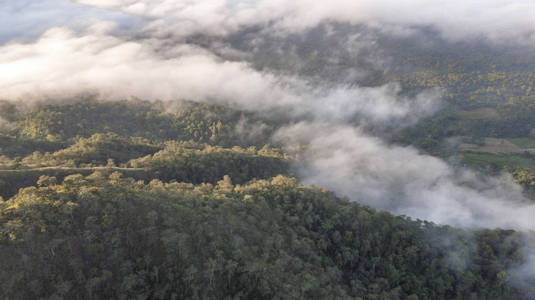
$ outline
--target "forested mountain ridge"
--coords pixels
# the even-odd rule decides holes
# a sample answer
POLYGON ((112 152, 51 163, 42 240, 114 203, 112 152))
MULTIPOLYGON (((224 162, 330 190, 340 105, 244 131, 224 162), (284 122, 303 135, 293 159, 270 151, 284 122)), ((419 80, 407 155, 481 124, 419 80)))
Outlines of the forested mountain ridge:
MULTIPOLYGON (((225 118, 231 108, 190 104, 182 111, 171 113, 149 108, 142 102, 90 102, 39 106, 26 113, 20 112, 3 134, 9 142, 4 145, 0 176, 4 201, 0 205, 0 279, 3 298, 38 297, 90 299, 95 298, 221 298, 228 297, 269 299, 273 298, 454 299, 523 299, 528 292, 508 283, 509 270, 519 267, 524 260, 522 234, 509 230, 480 230, 473 232, 392 215, 341 199, 324 190, 299 185, 296 178, 276 175, 290 174, 293 157, 270 145, 257 148, 258 136, 236 135, 236 121, 248 113, 233 112, 233 117, 225 118), (117 116, 98 116, 99 122, 92 121, 99 112, 110 110, 122 110, 117 116), (243 145, 231 147, 218 146, 218 141, 243 145), (66 132, 60 124, 70 124, 66 132), (175 115, 180 121, 169 122, 175 115)), ((251 124, 264 124, 261 128, 275 128, 279 125, 268 120, 256 120, 251 124)))
POLYGON ((265 299, 278 298, 347 298, 384 299, 389 298, 422 299, 508 299, 522 297, 515 289, 507 286, 507 269, 520 263, 520 237, 514 231, 484 230, 475 232, 477 244, 472 244, 470 234, 464 231, 394 216, 352 203, 321 190, 297 185, 295 179, 281 176, 272 179, 233 186, 228 176, 215 185, 207 184, 163 183, 155 179, 147 184, 112 173, 107 178, 97 171, 89 176, 73 175, 66 177, 62 184, 42 179, 39 188, 31 187, 23 189, 13 198, 0 204, 0 248, 3 254, 0 262, 1 296, 7 298, 47 296, 54 298, 193 298, 214 299, 232 297, 265 299), (449 242, 441 238, 450 235, 449 242))

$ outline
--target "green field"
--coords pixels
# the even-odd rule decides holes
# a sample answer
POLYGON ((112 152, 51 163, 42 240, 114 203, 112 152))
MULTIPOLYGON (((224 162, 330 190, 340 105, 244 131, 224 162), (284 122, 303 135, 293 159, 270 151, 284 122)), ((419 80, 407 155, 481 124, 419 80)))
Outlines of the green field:
POLYGON ((535 168, 535 156, 530 154, 516 153, 496 153, 498 154, 482 152, 463 151, 462 154, 462 161, 467 165, 480 170, 485 169, 490 169, 499 170, 507 168, 535 168))
POLYGON ((510 142, 516 145, 521 148, 535 148, 535 139, 531 137, 525 137, 523 138, 514 138, 506 139, 510 142))
POLYGON ((480 109, 468 110, 460 110, 456 112, 457 116, 463 119, 474 120, 498 120, 499 116, 497 110, 493 108, 478 108, 480 109))

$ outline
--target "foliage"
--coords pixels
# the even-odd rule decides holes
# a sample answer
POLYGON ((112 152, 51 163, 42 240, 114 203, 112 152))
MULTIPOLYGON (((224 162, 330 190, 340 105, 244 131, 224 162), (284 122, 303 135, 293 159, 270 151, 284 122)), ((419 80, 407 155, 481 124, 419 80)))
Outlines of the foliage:
POLYGON ((263 146, 267 135, 273 130, 273 126, 267 125, 255 115, 227 107, 198 103, 187 102, 155 103, 138 100, 110 102, 104 102, 87 99, 60 104, 45 104, 37 106, 24 115, 24 121, 14 122, 20 136, 28 139, 53 142, 61 141, 66 142, 70 141, 77 137, 89 137, 96 133, 105 133, 112 132, 123 137, 141 137, 156 141, 177 140, 186 141, 191 140, 199 142, 225 146, 243 145, 248 146, 252 145, 263 146))
POLYGON ((130 179, 123 179, 116 172, 108 177, 96 173, 90 176, 70 175, 60 186, 44 179, 42 187, 22 189, 16 196, 0 205, 0 295, 4 298, 32 298, 45 297, 79 299, 102 298, 208 299, 237 298, 271 299, 276 298, 356 298, 376 299, 395 298, 428 299, 513 299, 521 297, 520 293, 507 285, 507 269, 521 261, 519 236, 512 231, 488 230, 477 232, 474 246, 466 232, 379 212, 339 198, 322 190, 297 185, 295 179, 280 176, 268 181, 259 181, 243 186, 233 186, 227 178, 216 185, 166 184, 156 180, 147 185, 130 179), (452 255, 458 259, 469 258, 464 266, 452 263, 452 255))
POLYGON ((160 148, 144 140, 132 138, 128 139, 112 134, 95 134, 91 138, 81 139, 73 145, 65 149, 51 154, 35 152, 21 160, 12 160, 4 157, 4 164, 0 170, 0 196, 7 198, 11 197, 21 188, 35 185, 40 176, 44 175, 56 177, 60 182, 67 176, 77 173, 87 175, 97 170, 106 172, 115 171, 138 180, 150 181, 154 179, 194 183, 216 183, 226 175, 230 175, 233 181, 238 184, 242 184, 254 179, 265 179, 281 174, 289 174, 291 159, 277 149, 266 146, 258 150, 253 146, 246 149, 236 146, 232 148, 226 148, 191 142, 167 142, 162 150, 155 152, 160 148), (154 154, 141 157, 149 152, 154 154), (133 157, 137 158, 125 161, 133 157))
POLYGON ((30 139, 0 133, 0 154, 10 157, 23 157, 28 155, 36 151, 49 152, 56 151, 60 149, 64 146, 62 143, 46 141, 30 139))
POLYGON ((277 151, 266 146, 259 150, 254 147, 244 149, 236 146, 231 149, 217 146, 201 145, 189 143, 168 142, 164 149, 152 155, 130 161, 129 165, 135 168, 148 168, 153 172, 155 177, 165 181, 174 180, 193 183, 201 183, 206 182, 215 183, 225 175, 229 175, 235 183, 242 184, 254 178, 267 178, 282 174, 287 174, 289 167, 289 159, 277 151))
POLYGON ((160 149, 159 147, 151 144, 150 142, 140 138, 123 138, 113 133, 101 134, 93 134, 90 138, 82 138, 74 144, 67 148, 53 153, 51 159, 55 159, 61 161, 72 161, 77 165, 83 163, 87 164, 102 165, 107 163, 111 159, 117 163, 124 163, 131 159, 154 153, 160 149))

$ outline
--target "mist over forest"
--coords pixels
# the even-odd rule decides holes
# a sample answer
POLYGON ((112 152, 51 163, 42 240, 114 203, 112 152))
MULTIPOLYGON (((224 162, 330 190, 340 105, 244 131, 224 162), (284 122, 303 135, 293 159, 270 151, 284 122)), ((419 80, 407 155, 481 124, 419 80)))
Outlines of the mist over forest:
POLYGON ((535 18, 535 2, 524 0, 501 1, 343 0, 322 1, 238 0, 100 0, 0 1, 0 299, 507 299, 535 299, 535 18))

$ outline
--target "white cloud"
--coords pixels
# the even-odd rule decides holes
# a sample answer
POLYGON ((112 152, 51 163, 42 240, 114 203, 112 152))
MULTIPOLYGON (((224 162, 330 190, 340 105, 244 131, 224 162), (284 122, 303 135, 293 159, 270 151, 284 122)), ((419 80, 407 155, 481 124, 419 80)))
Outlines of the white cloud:
POLYGON ((338 86, 310 86, 307 82, 295 77, 285 77, 255 70, 246 63, 225 61, 204 49, 189 44, 164 45, 158 40, 125 40, 108 34, 113 30, 113 23, 96 23, 83 35, 64 28, 55 28, 48 31, 34 43, 20 44, 14 43, 0 47, 0 98, 15 100, 43 98, 68 98, 81 93, 98 93, 103 99, 121 99, 133 97, 156 100, 184 99, 198 101, 209 101, 236 104, 243 108, 251 110, 266 110, 276 108, 284 108, 295 115, 310 115, 333 120, 348 120, 357 115, 375 123, 396 122, 407 122, 432 113, 436 110, 437 93, 426 93, 413 100, 399 97, 399 87, 394 85, 372 88, 365 88, 338 86))
POLYGON ((510 176, 490 178, 479 178, 470 170, 455 170, 440 159, 420 153, 414 148, 386 144, 378 138, 370 136, 359 129, 348 125, 319 122, 303 122, 280 129, 275 138, 288 144, 298 143, 307 145, 298 173, 306 184, 312 184, 332 190, 341 196, 347 196, 353 200, 400 215, 406 215, 439 223, 467 227, 512 228, 522 230, 533 230, 535 226, 535 205, 524 198, 521 187, 514 183, 510 176))
POLYGON ((259 73, 251 69, 245 63, 220 61, 217 57, 202 49, 191 45, 178 45, 170 49, 165 53, 156 53, 155 45, 149 42, 127 41, 107 34, 110 30, 107 24, 99 23, 91 27, 85 35, 77 35, 73 31, 63 28, 49 29, 36 43, 24 44, 10 44, 0 48, 0 94, 2 98, 15 99, 30 97, 56 97, 65 98, 78 93, 97 92, 104 98, 111 99, 128 98, 133 96, 146 99, 180 99, 203 100, 214 98, 238 102, 245 105, 248 100, 258 99, 255 104, 259 105, 269 96, 263 93, 269 90, 277 95, 276 79, 272 76, 259 73))
POLYGON ((535 30, 535 2, 528 0, 514 0, 510 1, 496 0, 462 1, 458 0, 446 1, 411 0, 402 1, 386 0, 336 0, 326 1, 304 0, 287 1, 283 0, 260 0, 256 1, 246 0, 178 0, 174 1, 164 0, 116 0, 112 1, 96 0, 76 0, 80 3, 114 9, 159 20, 160 25, 179 24, 172 29, 182 35, 201 33, 220 35, 233 32, 245 26, 275 24, 275 28, 294 31, 315 26, 324 21, 348 22, 354 24, 366 24, 389 28, 399 32, 404 32, 414 26, 434 26, 447 38, 456 40, 464 38, 485 37, 495 41, 532 41, 535 30))

